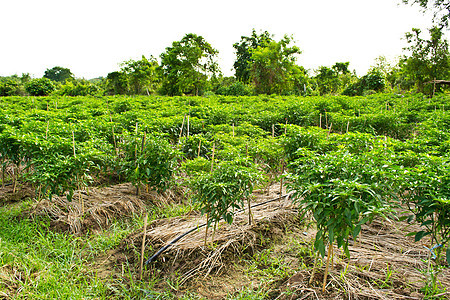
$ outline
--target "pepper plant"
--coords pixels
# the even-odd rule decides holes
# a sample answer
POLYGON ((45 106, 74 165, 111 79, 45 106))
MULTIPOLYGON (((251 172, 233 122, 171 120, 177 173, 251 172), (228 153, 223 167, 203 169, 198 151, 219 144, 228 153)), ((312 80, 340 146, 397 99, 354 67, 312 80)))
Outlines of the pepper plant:
POLYGON ((135 138, 128 148, 128 154, 124 163, 124 169, 126 172, 130 181, 138 187, 139 185, 143 183, 159 191, 163 191, 169 187, 172 181, 177 161, 180 155, 164 137, 158 135, 144 136, 140 139, 135 138))
POLYGON ((444 157, 430 156, 426 154, 420 156, 420 162, 415 166, 409 168, 403 179, 405 193, 403 193, 403 201, 414 215, 416 219, 421 225, 421 230, 407 234, 415 236, 416 243, 426 236, 430 236, 430 243, 427 248, 429 249, 428 281, 427 285, 431 287, 433 291, 437 291, 437 275, 439 272, 443 252, 445 252, 447 263, 450 264, 450 249, 449 245, 450 237, 450 159, 448 156, 444 157))
MULTIPOLYGON (((297 159, 288 166, 292 173, 288 178, 288 189, 294 192, 294 201, 299 202, 299 210, 301 214, 311 213, 317 225, 317 231, 314 243, 315 250, 323 257, 325 256, 325 248, 328 243, 327 272, 332 246, 336 243, 338 248, 343 248, 345 254, 349 257, 349 237, 355 239, 361 231, 361 226, 370 221, 377 215, 386 216, 391 210, 391 206, 388 201, 393 195, 390 182, 386 178, 390 171, 386 162, 377 151, 354 154, 349 153, 344 147, 340 147, 337 151, 321 154, 301 148, 296 153, 297 159)), ((323 282, 325 288, 326 275, 323 282)))
POLYGON ((191 179, 189 183, 193 191, 193 202, 199 205, 202 214, 207 214, 207 224, 208 228, 212 224, 216 225, 222 218, 230 225, 233 221, 233 209, 240 209, 244 207, 244 201, 247 200, 248 208, 250 208, 250 198, 255 184, 261 181, 262 177, 261 171, 258 170, 256 165, 247 159, 239 158, 232 161, 223 161, 218 164, 212 172, 204 172, 199 175, 191 179))

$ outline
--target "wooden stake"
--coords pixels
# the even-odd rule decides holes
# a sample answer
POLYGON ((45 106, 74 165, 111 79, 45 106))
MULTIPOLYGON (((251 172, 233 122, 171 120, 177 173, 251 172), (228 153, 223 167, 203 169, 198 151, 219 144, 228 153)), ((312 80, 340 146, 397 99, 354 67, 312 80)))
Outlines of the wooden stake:
POLYGON ((319 121, 319 126, 321 129, 322 125, 322 114, 320 114, 319 121))
POLYGON ((280 187, 279 194, 281 197, 282 193, 283 183, 283 178, 282 176, 284 172, 285 168, 284 161, 282 161, 282 169, 280 179, 280 187))
MULTIPOLYGON (((135 138, 137 138, 138 130, 138 122, 136 122, 135 133, 135 138)), ((137 143, 136 141, 135 148, 135 159, 137 159, 137 143)))
POLYGON ((146 232, 148 217, 148 216, 147 212, 144 218, 144 221, 143 236, 141 250, 140 270, 139 279, 142 280, 143 271, 144 255, 145 250, 146 232))
POLYGON ((275 128, 273 123, 272 125, 272 136, 274 139, 275 132, 275 128))
POLYGON ((182 135, 184 124, 186 116, 185 114, 182 122, 182 125, 180 130, 179 139, 180 140, 182 135))
POLYGON ((75 143, 74 135, 74 131, 72 130, 73 145, 73 155, 76 156, 75 143))
POLYGON ((349 130, 349 125, 350 121, 348 120, 346 132, 347 134, 349 130))
POLYGON ((211 170, 210 170, 212 173, 214 164, 215 146, 215 143, 213 143, 212 155, 211 164, 211 170))
POLYGON ((251 208, 251 202, 250 197, 251 197, 250 195, 247 199, 248 207, 248 221, 249 225, 252 225, 253 215, 252 217, 251 208))
POLYGON ((201 147, 201 140, 199 140, 198 153, 197 157, 201 156, 200 155, 201 147))
POLYGON ((329 244, 328 249, 327 261, 326 266, 323 282, 322 293, 326 292, 325 291, 327 278, 329 270, 330 259, 332 254, 333 245, 331 244, 329 244))
POLYGON ((141 156, 142 154, 144 149, 146 138, 146 132, 144 132, 144 134, 142 138, 141 147, 141 156))
POLYGON ((188 115, 187 118, 187 137, 189 137, 189 128, 190 130, 189 126, 190 128, 189 123, 190 115, 188 115))

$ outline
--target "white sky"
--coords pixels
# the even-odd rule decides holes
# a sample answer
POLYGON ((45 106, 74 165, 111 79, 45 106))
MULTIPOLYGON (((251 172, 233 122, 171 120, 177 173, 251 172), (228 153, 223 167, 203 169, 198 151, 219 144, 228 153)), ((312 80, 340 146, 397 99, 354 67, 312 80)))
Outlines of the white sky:
POLYGON ((194 33, 203 36, 219 53, 218 57, 222 72, 226 75, 234 75, 232 68, 235 57, 233 43, 240 41, 241 35, 250 36, 253 27, 258 31, 266 30, 275 35, 275 40, 280 40, 284 34, 293 35, 302 52, 297 63, 308 69, 315 69, 322 65, 330 66, 337 62, 350 61, 350 70, 356 69, 358 75, 364 75, 377 57, 384 54, 390 60, 401 54, 406 42, 401 38, 414 27, 421 28, 425 34, 431 23, 431 15, 424 16, 418 7, 402 5, 400 0, 322 0, 318 1, 304 0, 229 0, 225 1, 201 0, 125 0, 0 0, 0 76, 29 73, 34 77, 42 77, 46 69, 58 66, 69 68, 76 77, 87 79, 102 76, 119 69, 119 63, 131 59, 140 59, 141 55, 158 57, 174 41, 180 40, 186 33, 194 33))

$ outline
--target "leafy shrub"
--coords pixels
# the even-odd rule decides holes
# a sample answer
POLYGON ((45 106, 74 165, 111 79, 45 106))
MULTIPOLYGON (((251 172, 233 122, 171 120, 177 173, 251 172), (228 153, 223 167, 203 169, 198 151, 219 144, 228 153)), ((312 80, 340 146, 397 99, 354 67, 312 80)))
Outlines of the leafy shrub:
POLYGON ((342 95, 355 96, 368 95, 383 91, 385 87, 385 81, 384 77, 382 73, 376 70, 372 70, 372 71, 365 75, 356 82, 352 84, 343 91, 342 95))
POLYGON ((36 79, 33 79, 27 83, 25 87, 27 92, 31 95, 34 96, 46 96, 53 92, 55 89, 55 87, 53 83, 50 79, 46 78, 40 78, 36 79))
POLYGON ((239 209, 244 206, 244 200, 250 201, 249 197, 252 194, 254 185, 259 182, 262 178, 261 172, 256 167, 250 160, 241 159, 232 161, 224 161, 217 165, 215 169, 209 173, 202 173, 197 177, 190 179, 190 186, 194 192, 193 199, 194 203, 198 203, 202 212, 207 214, 208 218, 208 226, 213 223, 216 224, 222 217, 227 223, 232 223, 233 219, 233 212, 228 209, 232 208, 239 209))

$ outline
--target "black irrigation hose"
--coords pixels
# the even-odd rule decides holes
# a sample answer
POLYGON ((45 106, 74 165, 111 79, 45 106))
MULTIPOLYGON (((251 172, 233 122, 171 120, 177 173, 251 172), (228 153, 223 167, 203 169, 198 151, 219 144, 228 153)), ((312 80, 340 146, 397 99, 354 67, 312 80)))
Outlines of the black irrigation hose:
MULTIPOLYGON (((159 255, 169 248, 180 239, 196 230, 203 227, 207 225, 207 223, 205 223, 190 229, 190 230, 178 236, 174 239, 164 246, 152 256, 145 262, 146 265, 151 262, 155 261, 159 255)), ((281 199, 285 197, 289 197, 292 193, 289 193, 273 199, 268 200, 264 202, 253 205, 250 207, 252 208, 264 205, 268 203, 276 201, 281 199)), ((243 209, 236 212, 234 213, 236 214, 246 211, 243 209)))

